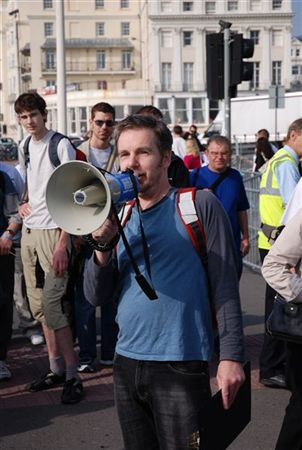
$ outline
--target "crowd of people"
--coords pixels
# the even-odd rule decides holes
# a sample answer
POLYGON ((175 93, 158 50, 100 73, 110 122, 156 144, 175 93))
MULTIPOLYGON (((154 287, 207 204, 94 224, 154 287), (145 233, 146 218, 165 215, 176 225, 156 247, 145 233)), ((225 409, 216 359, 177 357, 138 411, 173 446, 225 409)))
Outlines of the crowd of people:
MULTIPOLYGON (((242 319, 239 291, 243 257, 249 252, 248 212, 249 204, 241 174, 231 166, 232 144, 225 136, 212 136, 204 146, 193 124, 186 133, 176 124, 170 133, 158 108, 148 105, 116 124, 114 107, 104 101, 91 108, 89 136, 76 150, 66 137, 47 128, 47 112, 45 100, 36 93, 25 93, 15 101, 15 111, 21 125, 29 135, 19 145, 19 166, 0 163, 0 382, 13 376, 6 361, 11 337, 14 305, 23 331, 34 346, 46 343, 50 369, 26 387, 31 393, 62 385, 61 402, 67 404, 79 403, 85 394, 81 374, 97 370, 97 320, 96 307, 100 307, 100 365, 113 365, 116 404, 126 449, 185 448, 190 444, 199 445, 205 416, 206 405, 210 398, 209 363, 215 350, 218 360, 217 381, 222 393, 223 408, 230 408, 245 378, 242 366, 244 359, 242 319), (48 181, 57 165, 78 159, 87 162, 99 169, 114 173, 129 170, 138 178, 139 190, 121 221, 113 211, 92 235, 94 243, 104 248, 93 249, 82 237, 71 236, 56 225, 47 208, 46 191, 48 181), (80 349, 76 354, 75 341, 80 349)), ((301 188, 299 160, 302 156, 302 118, 290 125, 284 147, 278 150, 269 140, 269 132, 264 129, 257 131, 253 171, 261 173, 259 204, 261 223, 258 244, 267 286, 265 297, 265 321, 271 311, 277 290, 287 301, 300 300, 302 287, 298 264, 301 259, 301 188)), ((289 345, 265 335, 260 361, 260 382, 267 387, 292 388, 292 395, 277 445, 278 450, 302 448, 301 414, 302 410, 300 345, 289 345)))

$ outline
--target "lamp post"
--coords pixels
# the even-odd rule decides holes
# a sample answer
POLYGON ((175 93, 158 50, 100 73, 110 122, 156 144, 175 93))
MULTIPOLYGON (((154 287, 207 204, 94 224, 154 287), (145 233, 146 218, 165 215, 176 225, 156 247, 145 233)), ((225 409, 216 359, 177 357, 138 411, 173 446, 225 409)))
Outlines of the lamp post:
POLYGON ((65 55, 65 37, 64 14, 64 0, 57 0, 56 3, 56 42, 57 64, 57 99, 58 101, 57 106, 58 110, 57 121, 57 130, 66 135, 67 131, 67 116, 66 112, 67 108, 66 91, 66 78, 65 55))
MULTIPOLYGON (((18 98, 21 93, 21 71, 20 64, 19 43, 19 38, 18 21, 19 9, 14 9, 8 13, 10 16, 14 18, 14 24, 15 28, 14 32, 15 36, 15 40, 16 46, 15 44, 16 58, 16 62, 17 82, 17 88, 16 97, 18 98)), ((24 135, 22 127, 20 123, 19 128, 19 139, 22 140, 24 135)))

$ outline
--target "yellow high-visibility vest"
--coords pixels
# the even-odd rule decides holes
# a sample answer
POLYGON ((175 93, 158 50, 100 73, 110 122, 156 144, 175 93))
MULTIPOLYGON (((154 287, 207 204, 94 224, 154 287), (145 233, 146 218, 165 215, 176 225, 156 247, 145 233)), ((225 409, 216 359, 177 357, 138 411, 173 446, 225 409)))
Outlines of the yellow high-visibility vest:
MULTIPOLYGON (((282 198, 281 196, 275 171, 278 166, 288 160, 296 166, 297 166, 296 160, 284 149, 280 149, 269 161, 266 169, 262 175, 260 185, 259 208, 261 223, 276 227, 278 227, 281 223, 281 219, 285 209, 282 198)), ((258 248, 270 250, 271 245, 268 241, 268 239, 261 230, 258 233, 258 248)))

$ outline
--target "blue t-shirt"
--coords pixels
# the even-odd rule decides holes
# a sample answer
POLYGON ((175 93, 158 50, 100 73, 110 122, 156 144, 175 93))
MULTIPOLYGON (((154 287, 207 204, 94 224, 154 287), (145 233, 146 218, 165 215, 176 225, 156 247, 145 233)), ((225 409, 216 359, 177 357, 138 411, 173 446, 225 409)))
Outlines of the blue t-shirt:
MULTIPOLYGON (((155 206, 143 211, 141 215, 150 255, 151 274, 158 299, 151 301, 142 291, 135 279, 135 275, 130 264, 128 255, 122 242, 118 244, 118 254, 119 280, 122 287, 119 296, 118 311, 116 320, 119 326, 119 333, 116 352, 126 357, 135 359, 156 360, 170 360, 174 361, 185 360, 209 360, 212 350, 212 325, 206 275, 200 259, 178 214, 175 203, 175 190, 155 206)), ((139 226, 139 219, 137 209, 133 208, 131 216, 125 228, 126 235, 136 261, 142 273, 148 278, 143 257, 141 236, 138 232, 139 226)))
MULTIPOLYGON (((232 228, 237 249, 240 251, 241 237, 241 232, 238 212, 247 210, 250 206, 246 194, 241 174, 237 170, 230 168, 227 175, 217 187, 214 191, 214 193, 221 202, 230 220, 232 228)), ((195 181, 197 168, 190 172, 190 186, 195 186, 202 189, 210 187, 220 175, 220 174, 209 169, 208 166, 200 168, 196 183, 195 181)))

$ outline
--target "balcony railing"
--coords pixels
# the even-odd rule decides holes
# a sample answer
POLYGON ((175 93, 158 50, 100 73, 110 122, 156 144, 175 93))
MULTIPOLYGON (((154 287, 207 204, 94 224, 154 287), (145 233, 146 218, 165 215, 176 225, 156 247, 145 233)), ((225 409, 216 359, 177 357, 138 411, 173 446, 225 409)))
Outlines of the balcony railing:
MULTIPOLYGON (((81 72, 85 73, 90 72, 100 73, 109 72, 123 72, 132 73, 136 71, 134 64, 130 66, 125 67, 123 64, 118 62, 114 63, 106 62, 105 65, 94 62, 86 62, 70 61, 66 61, 66 72, 74 72, 78 73, 81 72)), ((42 72, 56 72, 57 68, 56 63, 42 63, 42 72)))

